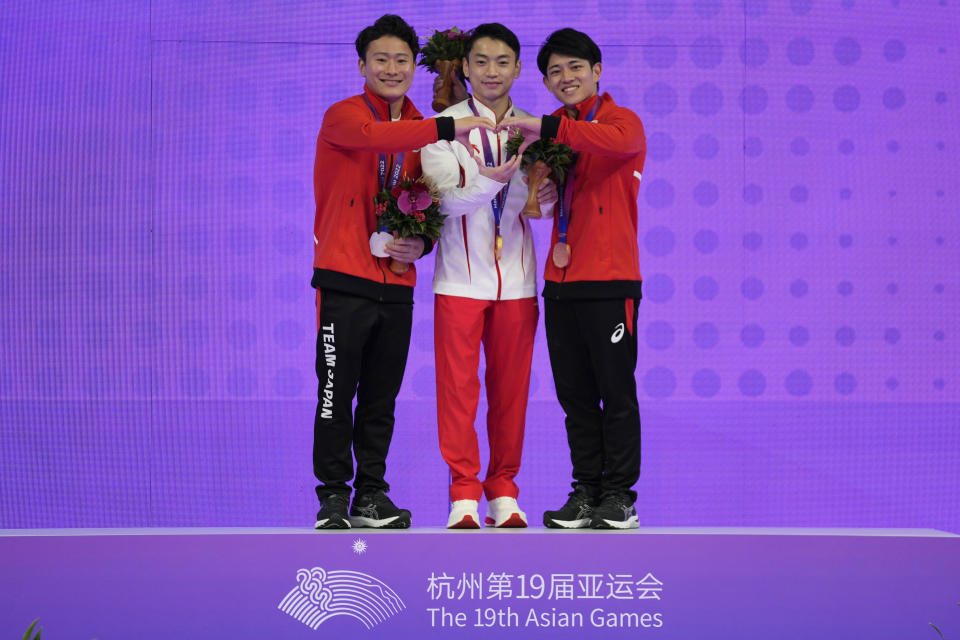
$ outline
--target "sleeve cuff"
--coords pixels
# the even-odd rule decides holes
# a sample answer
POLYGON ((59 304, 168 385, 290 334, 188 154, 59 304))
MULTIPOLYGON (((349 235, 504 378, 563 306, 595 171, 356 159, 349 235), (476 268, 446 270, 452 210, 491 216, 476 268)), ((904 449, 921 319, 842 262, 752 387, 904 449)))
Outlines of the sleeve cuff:
POLYGON ((421 236, 424 242, 424 248, 421 257, 425 256, 431 252, 434 246, 434 243, 432 239, 425 235, 421 236))
POLYGON ((555 139, 559 130, 561 119, 559 116, 545 115, 541 119, 541 126, 540 137, 544 139, 555 139))
POLYGON ((492 198, 504 188, 507 184, 492 179, 482 175, 478 174, 475 183, 484 195, 490 194, 486 197, 492 198))
POLYGON ((438 140, 442 140, 453 141, 455 138, 455 131, 454 118, 445 116, 435 118, 437 125, 438 140))

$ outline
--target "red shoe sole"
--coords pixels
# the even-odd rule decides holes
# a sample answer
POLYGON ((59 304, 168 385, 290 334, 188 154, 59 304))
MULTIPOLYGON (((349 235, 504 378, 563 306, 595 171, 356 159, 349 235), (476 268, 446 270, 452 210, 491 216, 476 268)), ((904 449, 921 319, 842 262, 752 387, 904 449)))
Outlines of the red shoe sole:
MULTIPOLYGON (((525 528, 529 525, 517 514, 512 514, 510 518, 496 528, 525 528)), ((491 518, 485 517, 485 526, 495 526, 495 521, 491 518)))
POLYGON ((474 520, 472 516, 466 515, 457 523, 451 526, 446 527, 449 529, 479 529, 480 527, 478 523, 474 520))

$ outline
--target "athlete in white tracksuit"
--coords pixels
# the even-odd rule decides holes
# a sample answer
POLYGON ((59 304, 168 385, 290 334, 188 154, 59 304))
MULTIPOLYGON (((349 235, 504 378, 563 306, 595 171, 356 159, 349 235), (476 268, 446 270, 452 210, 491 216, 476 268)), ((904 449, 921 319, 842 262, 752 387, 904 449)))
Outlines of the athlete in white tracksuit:
MULTIPOLYGON (((520 214, 529 194, 521 171, 496 174, 507 183, 486 176, 488 167, 503 167, 509 162, 504 148, 509 134, 474 130, 470 135, 471 149, 458 142, 440 141, 421 150, 422 173, 442 191, 442 212, 448 215, 437 248, 433 289, 435 296, 435 343, 438 425, 441 452, 451 471, 450 496, 453 506, 448 528, 476 527, 476 505, 484 493, 488 501, 487 524, 495 526, 526 526, 525 516, 516 504, 518 488, 514 480, 520 465, 535 330, 538 318, 536 263, 531 222, 520 214), (487 418, 490 459, 485 479, 479 480, 480 463, 477 437, 474 427, 480 387, 478 372, 481 343, 486 360, 487 418), (495 215, 500 208, 499 234, 495 215), (497 258, 497 236, 501 242, 497 258)), ((513 107, 507 92, 520 68, 513 55, 514 72, 496 60, 511 57, 510 32, 500 25, 482 25, 475 30, 464 71, 474 90, 474 96, 443 111, 440 116, 478 115, 495 120, 526 113, 513 107)), ((551 199, 549 187, 540 193, 544 200, 551 199)), ((550 216, 553 205, 540 207, 550 216)))

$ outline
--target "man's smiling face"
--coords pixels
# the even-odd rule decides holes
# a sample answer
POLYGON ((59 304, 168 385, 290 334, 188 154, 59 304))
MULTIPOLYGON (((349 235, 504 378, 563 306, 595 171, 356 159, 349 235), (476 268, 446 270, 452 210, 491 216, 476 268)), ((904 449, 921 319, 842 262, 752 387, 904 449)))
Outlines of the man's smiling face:
POLYGON ((599 62, 591 66, 587 60, 559 54, 552 54, 548 60, 544 84, 558 100, 566 106, 573 106, 589 98, 597 93, 599 80, 602 68, 599 62))
POLYGON ((403 98, 409 89, 414 76, 415 64, 414 56, 408 44, 396 36, 384 36, 371 42, 368 46, 364 59, 359 62, 360 74, 365 77, 365 84, 372 92, 391 103, 403 98))
POLYGON ((469 79, 474 95, 485 104, 490 105, 508 94, 514 81, 520 74, 520 64, 512 48, 501 40, 481 36, 475 41, 463 68, 464 75, 469 79))

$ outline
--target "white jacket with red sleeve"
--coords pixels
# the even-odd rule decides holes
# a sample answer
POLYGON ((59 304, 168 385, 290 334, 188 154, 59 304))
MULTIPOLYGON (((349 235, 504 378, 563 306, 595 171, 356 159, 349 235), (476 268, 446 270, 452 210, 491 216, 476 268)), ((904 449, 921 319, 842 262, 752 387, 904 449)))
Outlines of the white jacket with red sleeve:
MULTIPOLYGON (((539 221, 523 219, 520 214, 528 195, 527 185, 522 181, 523 172, 517 171, 512 178, 501 219, 502 253, 500 261, 495 258, 496 225, 491 200, 505 185, 480 175, 476 162, 471 156, 475 149, 483 157, 482 134, 488 137, 495 164, 500 165, 508 159, 504 148, 509 134, 475 130, 470 133, 470 141, 474 148, 469 150, 457 141, 441 141, 421 149, 422 174, 440 190, 442 198, 441 211, 448 216, 437 245, 433 293, 484 300, 507 300, 537 296, 537 268, 531 224, 537 225, 539 221)), ((438 115, 459 118, 473 115, 467 100, 450 107, 438 115)), ((478 101, 474 101, 479 115, 496 121, 495 114, 478 101)), ((545 218, 552 215, 553 205, 542 207, 545 218)), ((529 115, 519 109, 511 108, 507 115, 529 115)))

